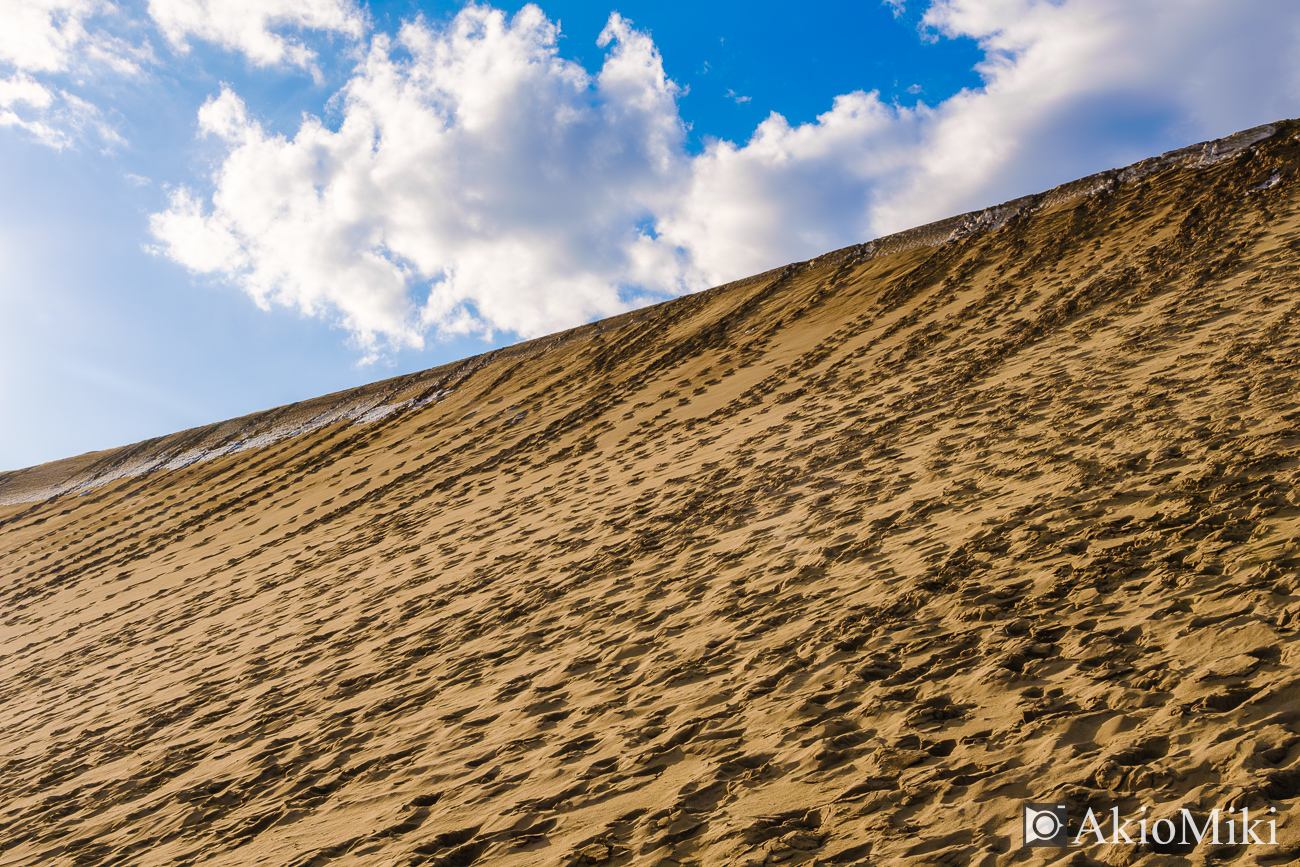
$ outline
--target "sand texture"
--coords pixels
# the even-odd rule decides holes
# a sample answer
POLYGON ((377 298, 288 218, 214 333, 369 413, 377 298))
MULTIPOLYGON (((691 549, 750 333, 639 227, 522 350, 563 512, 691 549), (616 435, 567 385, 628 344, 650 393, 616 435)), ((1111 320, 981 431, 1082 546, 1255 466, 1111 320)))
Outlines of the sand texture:
POLYGON ((1229 148, 1209 147, 960 219, 913 242, 865 245, 459 364, 129 447, 0 476, 0 543, 0 865, 447 865, 1288 864, 1300 858, 1300 125, 1280 123, 1229 148), (1277 845, 1022 847, 1022 800, 1102 807, 1278 810, 1277 845))

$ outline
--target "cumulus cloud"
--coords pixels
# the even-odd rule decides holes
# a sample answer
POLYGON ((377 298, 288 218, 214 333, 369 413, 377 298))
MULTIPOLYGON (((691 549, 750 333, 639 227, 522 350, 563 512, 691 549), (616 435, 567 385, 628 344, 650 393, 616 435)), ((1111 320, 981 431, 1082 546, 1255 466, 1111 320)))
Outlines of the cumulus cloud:
POLYGON ((792 127, 778 114, 767 118, 745 145, 714 141, 694 162, 686 194, 662 215, 662 235, 679 243, 715 283, 1044 189, 1086 174, 1129 163, 1169 147, 1220 136, 1267 121, 1296 114, 1300 98, 1300 13, 1286 0, 1240 5, 1198 0, 1173 5, 1157 0, 937 0, 924 12, 924 27, 941 37, 976 38, 986 57, 978 68, 985 86, 961 92, 938 105, 909 109, 884 104, 874 92, 837 96, 831 109, 812 123, 792 127))
POLYGON ((381 33, 337 100, 338 123, 308 118, 293 136, 271 135, 229 87, 203 107, 200 126, 226 146, 209 193, 175 188, 169 208, 152 219, 158 250, 197 272, 231 279, 264 306, 282 305, 338 321, 367 350, 420 345, 428 334, 513 332, 525 338, 624 309, 632 300, 701 288, 1044 188, 1178 146, 1296 113, 1300 82, 1300 14, 1289 0, 1262 0, 1245 6, 1198 0, 932 0, 922 17, 926 38, 973 38, 983 49, 982 84, 934 105, 901 106, 864 91, 836 96, 813 122, 795 125, 772 113, 745 142, 709 141, 701 153, 688 154, 674 85, 650 39, 615 13, 601 36, 606 61, 594 76, 557 53, 558 28, 534 5, 511 18, 486 6, 469 6, 444 28, 409 21, 394 40, 381 33))
POLYGON ((1178 4, 1141 0, 937 0, 925 12, 924 23, 946 37, 976 38, 986 57, 978 68, 985 86, 960 93, 937 107, 907 181, 872 215, 875 231, 892 231, 1033 192, 1082 175, 1129 163, 1165 148, 1217 137, 1267 121, 1295 115, 1300 104, 1300 10, 1286 0, 1264 0, 1247 4, 1225 4, 1212 0, 1188 0, 1178 4))
POLYGON ((315 70, 316 53, 302 42, 278 32, 287 28, 340 34, 358 40, 366 31, 366 17, 351 0, 148 0, 149 14, 170 43, 181 52, 188 50, 189 39, 200 39, 242 53, 257 66, 287 64, 315 70))
POLYGON ((291 138, 269 134, 230 88, 200 111, 200 127, 230 148, 215 177, 210 200, 184 188, 174 190, 170 207, 151 219, 159 250, 194 271, 233 279, 262 306, 281 305, 337 320, 369 352, 391 345, 420 346, 427 332, 487 334, 500 329, 528 337, 627 309, 625 290, 670 293, 698 287, 678 250, 656 237, 647 224, 672 201, 685 177, 684 128, 676 109, 676 92, 650 39, 615 13, 599 39, 608 52, 596 76, 557 55, 558 29, 533 5, 508 18, 498 10, 470 5, 442 30, 419 21, 405 23, 394 44, 381 34, 338 100, 341 118, 335 129, 310 116, 291 138))
POLYGON ((922 130, 930 115, 926 108, 904 109, 884 104, 876 93, 857 92, 835 98, 832 109, 814 122, 793 127, 776 112, 761 123, 745 146, 715 139, 693 161, 690 181, 683 193, 661 216, 660 234, 685 249, 709 283, 720 283, 845 245, 845 238, 866 240, 877 203, 893 187, 890 179, 913 168, 922 130))

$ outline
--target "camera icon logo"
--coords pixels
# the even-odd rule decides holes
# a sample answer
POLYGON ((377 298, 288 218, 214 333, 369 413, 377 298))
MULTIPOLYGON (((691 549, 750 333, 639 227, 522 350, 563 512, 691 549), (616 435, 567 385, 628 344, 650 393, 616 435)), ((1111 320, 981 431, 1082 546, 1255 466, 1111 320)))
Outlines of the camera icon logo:
POLYGON ((1063 803, 1040 803, 1026 802, 1023 806, 1024 845, 1034 847, 1064 847, 1068 845, 1067 815, 1067 805, 1063 803))

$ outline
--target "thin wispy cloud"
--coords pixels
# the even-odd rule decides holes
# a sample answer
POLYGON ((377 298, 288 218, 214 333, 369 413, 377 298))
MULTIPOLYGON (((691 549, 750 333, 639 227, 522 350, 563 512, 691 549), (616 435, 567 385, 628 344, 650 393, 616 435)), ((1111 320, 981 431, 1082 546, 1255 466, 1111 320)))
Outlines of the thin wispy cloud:
POLYGON ((174 49, 182 52, 189 51, 190 40, 201 40, 244 55, 255 65, 263 67, 284 64, 310 70, 316 69, 317 52, 299 39, 285 31, 311 31, 338 35, 358 41, 368 30, 365 14, 351 0, 149 0, 148 13, 174 49))
POLYGON ((8 69, 10 74, 47 74, 74 71, 90 75, 104 69, 121 75, 138 75, 153 59, 152 48, 148 40, 133 42, 113 32, 113 28, 124 20, 126 13, 122 8, 105 0, 4 0, 0 6, 0 70, 8 69))
POLYGON ((192 41, 203 41, 242 55, 256 66, 299 67, 320 78, 316 52, 291 33, 326 33, 356 43, 369 29, 363 11, 347 0, 148 0, 145 18, 133 18, 134 8, 107 0, 0 0, 0 125, 22 130, 43 144, 60 149, 87 141, 102 145, 124 144, 125 140, 101 107, 76 92, 76 87, 109 76, 140 76, 160 63, 152 41, 141 33, 149 31, 173 52, 187 53, 192 41))
POLYGON ((43 144, 56 149, 72 146, 76 141, 93 139, 110 146, 126 143, 121 135, 106 121, 98 108, 85 100, 60 88, 48 87, 26 72, 19 72, 0 80, 0 128, 7 127, 21 130, 43 144))
POLYGON ((133 44, 110 32, 104 25, 122 13, 116 5, 102 0, 6 0, 0 4, 0 126, 21 131, 47 146, 60 150, 79 141, 93 141, 103 147, 125 142, 98 106, 57 83, 52 77, 71 72, 92 76, 102 70, 117 75, 138 75, 153 56, 148 42, 133 44))
POLYGON ((3 9, 3 25, 0 29, 0 61, 21 71, 34 72, 59 71, 68 68, 84 47, 95 39, 87 28, 87 19, 106 10, 111 5, 97 0, 6 0, 3 9))

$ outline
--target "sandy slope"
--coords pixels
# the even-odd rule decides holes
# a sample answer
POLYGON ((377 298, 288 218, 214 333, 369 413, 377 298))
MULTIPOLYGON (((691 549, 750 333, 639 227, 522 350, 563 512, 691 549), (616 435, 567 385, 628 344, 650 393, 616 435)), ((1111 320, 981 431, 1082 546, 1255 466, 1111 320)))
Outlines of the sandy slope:
POLYGON ((0 477, 0 491, 86 491, 0 507, 0 865, 281 865, 1287 863, 1300 857, 1300 382, 1300 129, 1285 124, 1269 140, 1209 165, 1162 164, 1076 197, 1013 210, 941 245, 849 251, 459 365, 160 442, 0 477), (1279 810, 1278 846, 1022 848, 1023 799, 1100 807, 1279 810))

